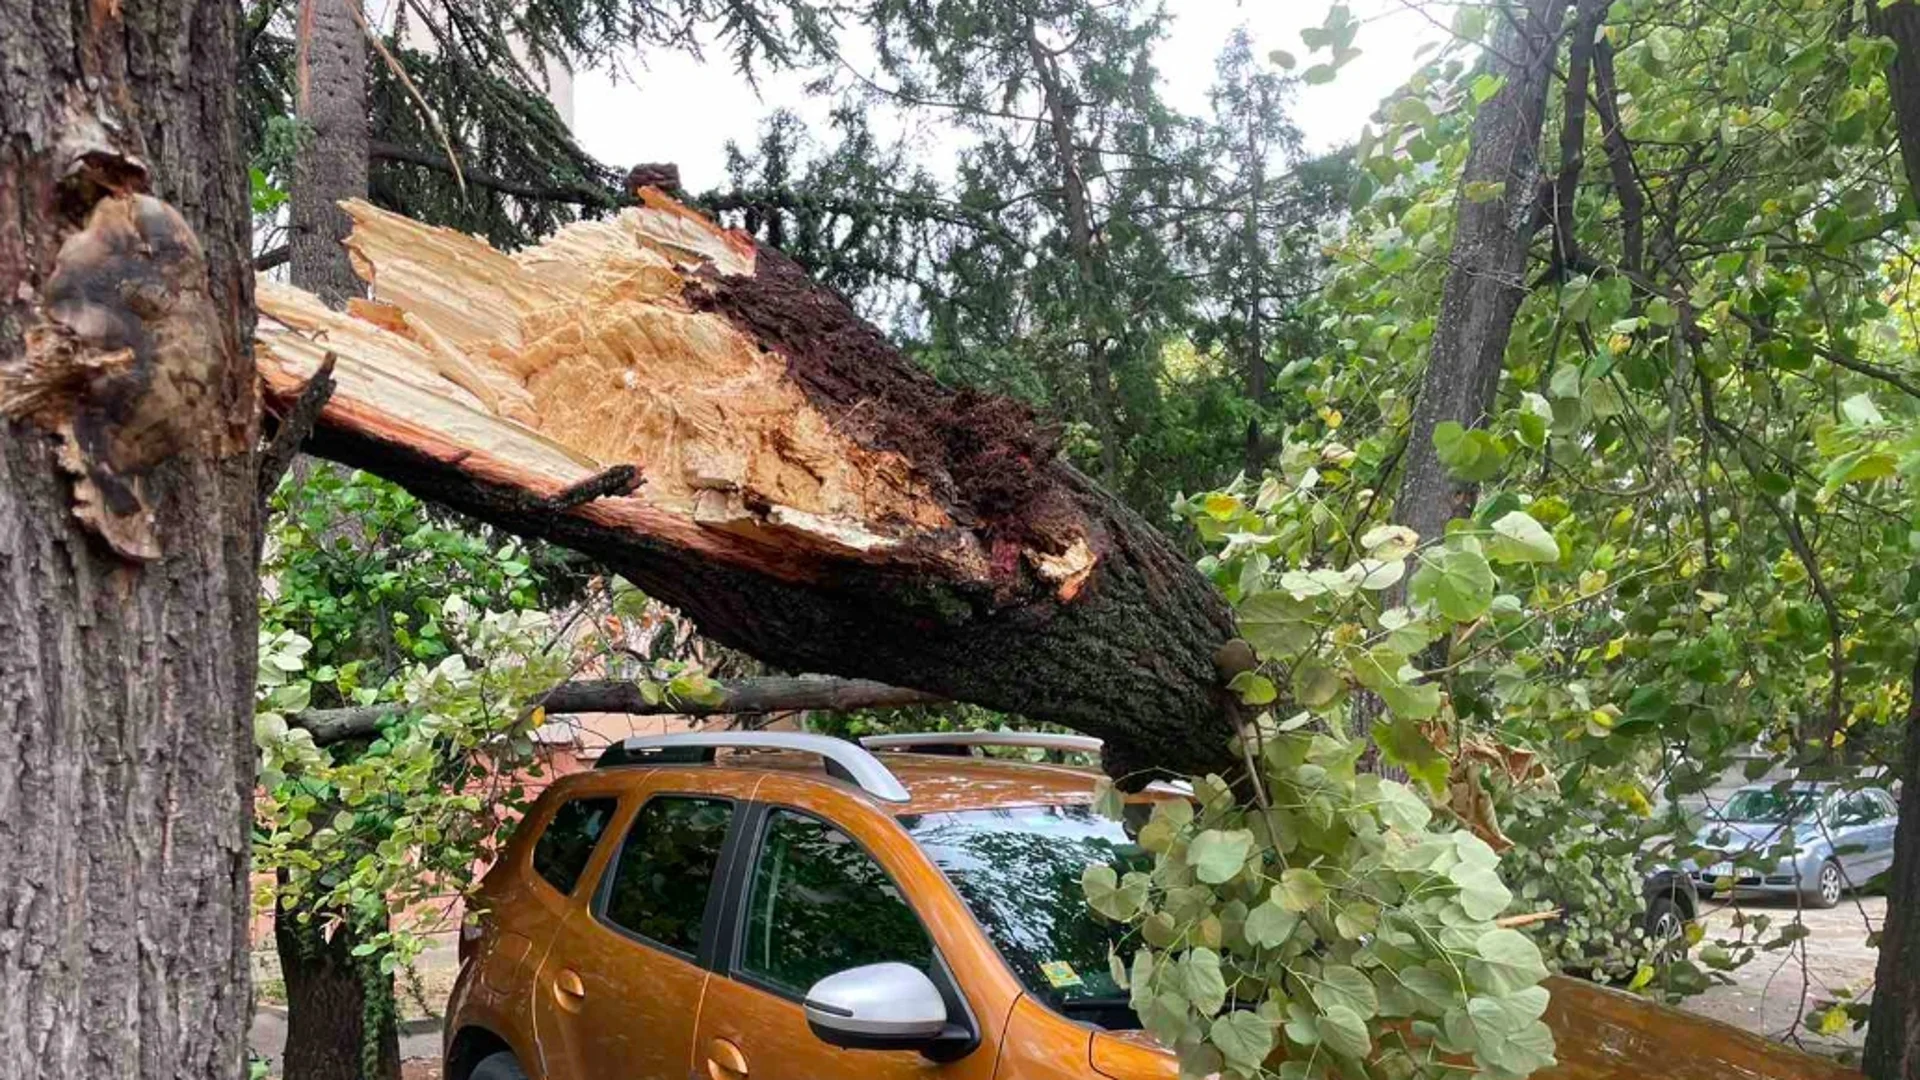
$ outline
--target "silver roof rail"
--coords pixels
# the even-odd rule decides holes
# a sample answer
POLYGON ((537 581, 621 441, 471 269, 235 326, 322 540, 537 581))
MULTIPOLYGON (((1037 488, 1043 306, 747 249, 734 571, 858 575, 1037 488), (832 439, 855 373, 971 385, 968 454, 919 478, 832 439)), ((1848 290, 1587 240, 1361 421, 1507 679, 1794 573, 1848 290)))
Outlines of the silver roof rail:
POLYGON ((710 763, 718 749, 785 751, 820 755, 829 774, 851 783, 880 800, 902 803, 910 801, 910 794, 895 775, 866 749, 853 742, 825 735, 788 732, 716 731, 630 737, 604 751, 595 768, 624 765, 710 763))
POLYGON ((962 732, 925 732, 866 736, 859 741, 867 750, 910 750, 916 748, 933 748, 936 753, 943 748, 999 747, 1032 748, 1093 754, 1099 753, 1103 744, 1101 739, 1082 735, 1053 733, 1001 731, 966 731, 962 732))

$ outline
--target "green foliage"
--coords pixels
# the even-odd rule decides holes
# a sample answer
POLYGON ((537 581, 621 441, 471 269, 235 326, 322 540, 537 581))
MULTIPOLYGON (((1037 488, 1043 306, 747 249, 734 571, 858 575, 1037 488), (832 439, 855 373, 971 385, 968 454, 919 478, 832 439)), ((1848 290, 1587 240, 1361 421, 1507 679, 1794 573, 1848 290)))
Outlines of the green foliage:
POLYGON ((1449 800, 1449 769, 1425 723, 1447 732, 1483 726, 1483 715, 1523 717, 1538 705, 1536 687, 1486 677, 1518 663, 1531 640, 1521 630, 1544 613, 1525 607, 1534 575, 1561 555, 1544 526, 1523 508, 1510 508, 1487 524, 1464 522, 1430 545, 1402 527, 1375 524, 1360 530, 1338 508, 1365 508, 1342 468, 1352 451, 1331 444, 1282 454, 1288 472, 1176 503, 1215 550, 1201 564, 1233 600, 1260 665, 1234 682, 1252 717, 1239 739, 1249 773, 1193 780, 1197 804, 1157 802, 1137 841, 1156 856, 1151 874, 1090 867, 1083 882, 1096 912, 1128 925, 1132 957, 1115 957, 1115 972, 1127 972, 1134 1007, 1149 1031, 1180 1054, 1183 1075, 1330 1077, 1361 1075, 1362 1065, 1402 1076, 1458 1075, 1464 1070, 1437 1055, 1463 1056, 1489 1077, 1520 1077, 1552 1062, 1552 1038, 1544 1024, 1546 960, 1531 935, 1495 923, 1519 905, 1495 850, 1466 827, 1449 800), (1356 768, 1370 740, 1382 760, 1408 769, 1415 787, 1356 768))
POLYGON ((261 570, 268 592, 262 612, 255 737, 262 753, 253 864, 265 883, 256 901, 305 920, 347 920, 360 933, 357 948, 390 972, 420 948, 422 925, 390 925, 388 916, 468 886, 474 862, 486 859, 525 798, 512 770, 532 764, 531 729, 541 721, 523 702, 566 676, 569 657, 542 607, 555 599, 536 564, 561 569, 550 557, 438 521, 419 502, 389 483, 321 465, 283 483, 261 570), (311 706, 394 706, 374 737, 320 748, 292 716, 311 706))

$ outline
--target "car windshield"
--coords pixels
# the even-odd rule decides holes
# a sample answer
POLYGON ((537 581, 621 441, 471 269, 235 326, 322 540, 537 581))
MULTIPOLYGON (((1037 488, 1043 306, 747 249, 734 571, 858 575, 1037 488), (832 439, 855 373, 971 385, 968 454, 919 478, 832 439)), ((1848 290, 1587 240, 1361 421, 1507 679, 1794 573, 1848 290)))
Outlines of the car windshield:
POLYGON ((1133 1026, 1123 1014, 1127 993, 1110 975, 1109 948, 1119 946, 1120 929, 1095 918, 1080 884, 1088 863, 1112 865, 1117 872, 1151 869, 1152 857, 1131 840, 1121 823, 1099 815, 1086 806, 1040 806, 902 816, 901 823, 946 874, 1026 988, 1060 1010, 1085 1016, 1100 1008, 1113 1013, 1093 1019, 1104 1026, 1133 1026))
POLYGON ((1722 815, 1726 821, 1776 824, 1796 820, 1809 820, 1813 815, 1815 793, 1805 789, 1783 792, 1770 788, 1751 788, 1737 791, 1726 804, 1722 815))

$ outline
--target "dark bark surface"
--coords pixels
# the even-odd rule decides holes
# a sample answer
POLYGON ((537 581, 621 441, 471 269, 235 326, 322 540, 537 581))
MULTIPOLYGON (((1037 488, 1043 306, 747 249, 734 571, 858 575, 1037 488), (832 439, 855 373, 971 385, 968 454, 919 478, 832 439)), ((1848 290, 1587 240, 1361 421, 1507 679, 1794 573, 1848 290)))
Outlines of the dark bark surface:
MULTIPOLYGON (((367 67, 369 46, 358 18, 359 0, 301 0, 298 16, 296 80, 298 116, 308 133, 295 155, 290 190, 289 280, 337 309, 365 292, 342 244, 352 225, 340 202, 367 196, 369 151, 367 67)), ((288 913, 275 909, 276 949, 288 992, 288 1026, 284 1056, 287 1080, 352 1080, 399 1077, 398 1036, 392 978, 353 962, 338 943, 329 946, 314 925, 296 925, 288 913), (374 1042, 391 1051, 362 1058, 362 1017, 372 1017, 381 1027, 374 1042)), ((298 436, 313 420, 297 402, 283 420, 283 434, 298 436)), ((277 434, 269 456, 276 458, 290 447, 277 434)), ((279 479, 262 472, 262 487, 279 479)), ((275 459, 267 467, 283 471, 285 464, 275 459)))
MULTIPOLYGON (((1870 1080, 1905 1080, 1920 1074, 1920 662, 1916 660, 1900 772, 1902 784, 1894 857, 1886 886, 1889 902, 1882 937, 1862 1067, 1870 1080)), ((1893 40, 1897 48, 1887 76, 1893 100, 1899 146, 1912 198, 1920 201, 1920 3, 1869 3, 1870 30, 1893 40)))
POLYGON ((354 958, 351 951, 359 939, 348 927, 340 926, 330 936, 318 920, 305 924, 288 917, 275 919, 275 942, 286 990, 287 1031, 282 1080, 322 1080, 399 1075, 399 1042, 390 975, 382 975, 374 958, 354 958), (369 995, 362 988, 369 985, 388 987, 388 993, 372 995, 372 1003, 379 1012, 368 1016, 369 995), (372 1018, 377 1034, 369 1045, 368 1020, 372 1018))
POLYGON ((289 210, 290 280, 336 308, 365 291, 341 244, 352 224, 339 205, 340 200, 366 197, 368 186, 367 40, 357 18, 359 0, 301 0, 298 17, 296 82, 298 119, 307 127, 307 137, 294 157, 289 210))
POLYGON ((1916 661, 1900 770, 1902 784, 1893 863, 1885 887, 1889 906, 1882 930, 1873 997, 1861 1068, 1870 1080, 1903 1080, 1920 1075, 1920 663, 1916 661))
POLYGON ((1070 603, 1043 596, 1006 604, 978 583, 943 581, 914 569, 850 564, 828 581, 794 582, 723 564, 658 538, 608 530, 580 517, 530 509, 523 490, 480 481, 403 443, 376 440, 323 423, 310 444, 311 453, 390 478, 415 493, 516 533, 551 540, 596 558, 649 594, 693 616, 705 636, 781 667, 872 679, 1060 724, 1106 740, 1105 766, 1118 776, 1141 770, 1231 770, 1229 702, 1214 668, 1214 655, 1234 634, 1231 615, 1220 596, 1167 540, 1090 480, 1061 462, 1046 465, 1050 481, 1104 528, 1102 561, 1094 579, 1070 603))
POLYGON ((0 0, 0 720, 0 1072, 10 1077, 221 1078, 242 1076, 247 1016, 248 823, 255 759, 251 733, 257 598, 253 441, 257 433, 246 188, 240 154, 234 80, 238 6, 224 0, 145 0, 89 5, 0 0))
POLYGON ((1454 480, 1438 457, 1432 438, 1438 424, 1451 420, 1471 429, 1483 423, 1494 400, 1512 323, 1524 293, 1526 260, 1541 191, 1540 141, 1566 0, 1525 0, 1493 15, 1497 27, 1488 56, 1492 71, 1506 79, 1504 87, 1479 108, 1456 202, 1457 223, 1428 363, 1410 427, 1395 518, 1419 533, 1423 541, 1439 539, 1448 520, 1471 513, 1475 486, 1454 480), (1504 184, 1498 196, 1477 201, 1467 194, 1474 184, 1504 184))

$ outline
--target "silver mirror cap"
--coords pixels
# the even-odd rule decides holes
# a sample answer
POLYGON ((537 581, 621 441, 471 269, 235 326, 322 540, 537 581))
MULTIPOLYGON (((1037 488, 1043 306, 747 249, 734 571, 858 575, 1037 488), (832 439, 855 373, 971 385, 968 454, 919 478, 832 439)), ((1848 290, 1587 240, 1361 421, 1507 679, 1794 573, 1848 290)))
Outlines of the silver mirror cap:
POLYGON ((852 968, 829 976, 812 985, 804 998, 805 1019, 817 1030, 868 1039, 913 1041, 939 1037, 948 1024, 947 1008, 943 996, 925 972, 903 963, 889 962, 852 968))

